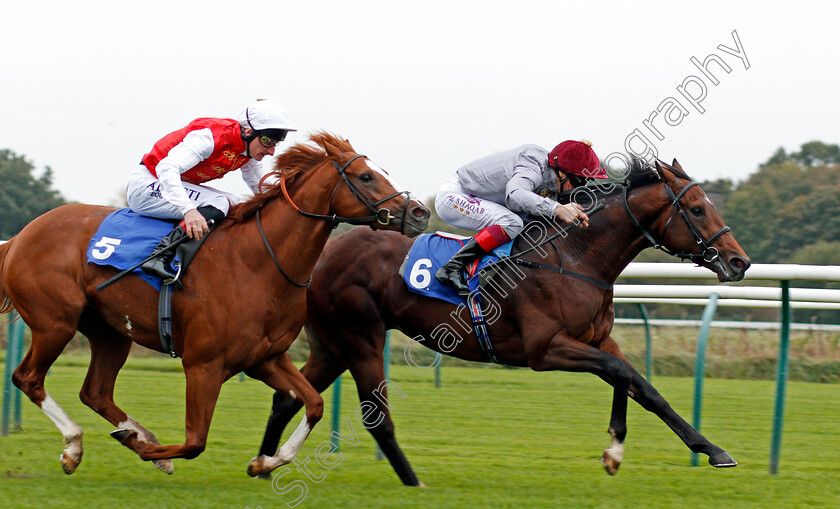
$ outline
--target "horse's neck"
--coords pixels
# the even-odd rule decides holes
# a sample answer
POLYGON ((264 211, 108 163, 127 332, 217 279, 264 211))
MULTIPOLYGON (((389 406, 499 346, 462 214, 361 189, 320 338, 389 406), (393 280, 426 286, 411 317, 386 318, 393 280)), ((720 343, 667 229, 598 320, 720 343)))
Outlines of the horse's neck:
MULTIPOLYGON (((264 206, 264 212, 261 216, 260 221, 266 236, 277 256, 283 269, 295 280, 302 282, 309 278, 332 230, 332 224, 323 219, 305 217, 297 210, 324 215, 329 214, 329 204, 331 193, 337 182, 333 181, 327 184, 307 180, 312 174, 300 177, 306 179, 297 183, 294 189, 288 192, 294 205, 283 197, 279 197, 264 206), (291 273, 297 274, 296 279, 291 273)), ((267 263, 275 264, 266 253, 267 263)))
MULTIPOLYGON (((603 282, 614 283, 620 274, 638 254, 650 245, 641 230, 635 226, 624 208, 620 194, 609 198, 608 207, 590 218, 590 227, 582 229, 577 228, 565 239, 554 241, 566 267, 571 262, 576 264, 581 272, 603 282)), ((645 187, 633 192, 628 197, 630 208, 636 218, 645 229, 651 231, 661 208, 640 206, 646 201, 657 200, 656 187, 645 187), (645 213, 642 209, 651 211, 645 213)))

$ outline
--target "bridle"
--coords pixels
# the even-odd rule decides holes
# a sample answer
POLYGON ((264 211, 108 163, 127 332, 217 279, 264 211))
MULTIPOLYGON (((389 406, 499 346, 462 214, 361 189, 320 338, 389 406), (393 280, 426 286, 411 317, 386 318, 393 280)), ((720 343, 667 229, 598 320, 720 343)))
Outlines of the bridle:
POLYGON ((289 195, 285 183, 285 174, 281 178, 280 183, 284 196, 299 213, 307 217, 331 222, 334 228, 343 223, 355 225, 370 225, 372 229, 374 224, 387 225, 397 217, 392 215, 387 208, 378 208, 381 204, 398 196, 405 195, 405 204, 401 220, 401 233, 405 234, 405 219, 410 199, 409 191, 397 192, 375 202, 348 178, 346 171, 350 164, 357 159, 367 157, 361 154, 357 154, 341 166, 335 160, 331 161, 341 178, 332 192, 330 199, 330 210, 332 210, 332 202, 338 189, 343 181, 348 187, 357 201, 361 201, 373 215, 356 218, 338 216, 337 214, 325 215, 306 212, 300 209, 293 201, 289 195))
MULTIPOLYGON (((387 208, 377 208, 383 203, 398 196, 405 194, 405 204, 401 221, 401 233, 404 234, 406 216, 410 199, 408 191, 397 192, 375 202, 353 183, 346 174, 346 170, 353 161, 367 156, 358 154, 340 166, 335 160, 331 161, 341 178, 332 192, 329 203, 332 211, 332 202, 342 181, 348 186, 356 200, 362 202, 373 215, 358 218, 344 217, 333 214, 322 215, 303 211, 292 201, 285 184, 285 175, 281 176, 280 185, 284 196, 296 211, 307 217, 331 222, 334 228, 343 223, 358 225, 370 225, 372 229, 374 224, 389 225, 392 219, 396 219, 387 208)), ((284 277, 293 285, 300 288, 308 287, 311 283, 311 277, 304 283, 300 283, 292 279, 282 268, 262 228, 260 218, 260 209, 256 210, 256 220, 259 232, 273 262, 284 277)))
MULTIPOLYGON (((702 246, 703 252, 699 254, 694 254, 683 252, 675 253, 656 241, 653 237, 639 222, 635 217, 629 207, 627 193, 630 186, 626 183, 622 184, 622 191, 624 208, 633 223, 651 243, 655 249, 659 249, 668 254, 684 260, 690 260, 695 263, 702 261, 708 263, 716 261, 719 257, 719 250, 711 245, 724 234, 730 231, 729 226, 724 226, 708 240, 704 240, 700 233, 686 215, 680 201, 687 191, 698 184, 690 181, 676 196, 672 189, 663 180, 670 203, 683 219, 690 232, 698 245, 702 246)), ((551 244, 558 249, 553 241, 558 238, 564 238, 578 225, 573 223, 559 230, 554 234, 544 239, 527 249, 510 255, 509 260, 518 265, 538 269, 545 269, 579 279, 602 289, 612 290, 613 285, 564 268, 561 256, 560 265, 556 266, 530 260, 525 260, 522 256, 547 244, 551 244)), ((606 207, 603 203, 597 203, 593 208, 586 212, 591 217, 606 207)), ((662 231, 662 238, 664 238, 673 217, 673 212, 662 231)))
MULTIPOLYGON (((710 264, 719 258, 719 250, 711 245, 731 229, 726 225, 706 241, 690 220, 679 201, 689 189, 699 184, 695 182, 691 182, 681 189, 676 196, 669 185, 662 181, 672 205, 682 218, 696 243, 703 248, 702 253, 694 254, 683 252, 675 253, 658 242, 653 237, 635 218, 628 205, 627 192, 629 186, 623 186, 623 198, 624 208, 634 224, 652 244, 654 249, 659 249, 669 255, 685 260, 690 260, 695 263, 705 262, 710 264)), ((662 231, 661 238, 664 238, 674 216, 672 212, 662 231)))

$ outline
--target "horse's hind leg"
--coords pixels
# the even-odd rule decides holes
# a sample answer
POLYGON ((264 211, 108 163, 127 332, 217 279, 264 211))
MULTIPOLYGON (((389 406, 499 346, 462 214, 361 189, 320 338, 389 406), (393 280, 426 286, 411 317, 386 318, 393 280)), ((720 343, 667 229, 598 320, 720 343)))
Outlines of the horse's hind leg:
POLYGON ((281 465, 291 462, 297 454, 314 426, 321 418, 323 414, 323 400, 320 395, 294 365, 286 352, 273 359, 253 367, 246 371, 247 375, 262 381, 277 391, 285 391, 296 399, 300 398, 306 410, 305 416, 285 444, 272 457, 260 456, 253 459, 249 465, 247 471, 249 475, 254 476, 265 474, 281 465))
MULTIPOLYGON (((684 420, 670 405, 664 397, 637 371, 627 362, 633 376, 629 389, 629 395, 645 409, 655 414, 672 429, 689 448, 692 452, 705 454, 709 456, 709 463, 713 466, 720 468, 737 466, 737 462, 723 449, 713 444, 684 420)), ((613 340, 610 338, 601 348, 620 357, 626 361, 613 340)))
POLYGON ((83 452, 82 441, 83 431, 49 395, 44 388, 44 381, 48 370, 75 334, 75 329, 64 325, 59 321, 54 322, 45 332, 38 327, 32 328, 36 321, 32 320, 30 327, 32 331, 32 342, 30 348, 21 363, 14 372, 12 378, 14 384, 49 417, 62 434, 66 447, 59 458, 65 474, 72 474, 81 462, 83 452))
MULTIPOLYGON (((114 403, 113 396, 115 381, 129 354, 132 342, 117 332, 102 320, 97 320, 93 317, 83 317, 80 328, 89 340, 91 349, 91 357, 89 369, 79 396, 82 402, 119 429, 137 431, 137 441, 160 445, 154 434, 129 416, 114 403)), ((170 475, 174 470, 170 459, 153 460, 153 465, 170 475)))
POLYGON ((204 451, 211 422, 222 384, 230 375, 223 367, 212 364, 190 364, 185 358, 184 362, 186 383, 186 441, 179 445, 160 445, 139 439, 140 432, 133 429, 120 429, 110 433, 113 437, 134 451, 144 460, 155 460, 181 458, 190 459, 197 457, 204 451))

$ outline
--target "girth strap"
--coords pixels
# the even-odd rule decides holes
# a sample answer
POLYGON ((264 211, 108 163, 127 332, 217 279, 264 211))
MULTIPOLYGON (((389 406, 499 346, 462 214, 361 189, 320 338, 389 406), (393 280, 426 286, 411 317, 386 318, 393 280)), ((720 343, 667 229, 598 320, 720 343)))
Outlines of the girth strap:
POLYGON ((468 307, 471 317, 473 327, 477 337, 478 343, 483 352, 490 362, 497 364, 501 364, 498 359, 491 339, 488 332, 486 321, 481 310, 480 303, 482 299, 478 289, 468 298, 468 307))
POLYGON ((172 317, 171 308, 173 285, 163 285, 160 290, 158 312, 159 333, 163 349, 170 354, 171 357, 176 358, 177 356, 174 350, 172 331, 172 317))

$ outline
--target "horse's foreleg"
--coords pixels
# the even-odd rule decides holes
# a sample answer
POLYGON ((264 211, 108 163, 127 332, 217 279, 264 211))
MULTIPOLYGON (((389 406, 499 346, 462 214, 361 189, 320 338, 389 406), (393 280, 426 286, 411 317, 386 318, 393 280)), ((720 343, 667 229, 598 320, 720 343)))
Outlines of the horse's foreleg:
MULTIPOLYGON (((107 326, 103 321, 94 328, 82 329, 90 341, 91 351, 91 362, 80 395, 81 401, 119 429, 137 432, 137 442, 161 445, 154 434, 129 416, 114 403, 113 396, 115 381, 130 352, 131 341, 116 333, 104 334, 107 326)), ((169 474, 173 473, 172 460, 153 460, 153 465, 169 474)))
POLYGON ((536 371, 557 370, 576 372, 590 372, 610 382, 614 389, 610 425, 608 431, 612 438, 612 445, 605 450, 601 458, 605 468, 610 475, 615 475, 623 459, 624 445, 627 430, 626 425, 627 400, 632 374, 630 369, 623 359, 590 346, 574 339, 562 332, 553 337, 547 348, 542 351, 529 352, 529 366, 536 371))
POLYGON ((625 359, 612 338, 604 343, 602 348, 625 360, 632 374, 632 378, 628 394, 645 409, 658 416, 689 448, 692 452, 705 454, 709 456, 709 463, 713 466, 721 468, 737 466, 737 462, 723 449, 713 444, 689 424, 674 410, 663 396, 639 373, 625 359))
MULTIPOLYGON (((277 452, 282 434, 289 422, 303 405, 303 401, 290 395, 288 391, 275 391, 272 407, 258 456, 272 456, 277 452)), ((300 371, 314 389, 320 393, 327 389, 346 368, 342 362, 326 348, 311 343, 309 358, 300 371)))
POLYGON ((114 431, 110 434, 123 444, 133 450, 144 460, 162 460, 178 458, 192 459, 201 454, 205 448, 209 429, 223 381, 227 378, 220 367, 205 365, 185 366, 186 390, 186 441, 179 445, 160 445, 141 439, 142 430, 125 428, 114 431))
MULTIPOLYGON (((387 387, 389 381, 384 378, 384 360, 381 355, 354 359, 354 364, 349 368, 356 382, 362 410, 362 422, 365 427, 372 435, 404 485, 409 486, 425 486, 420 482, 396 440, 393 422, 391 418, 387 387)), ((404 397, 406 396, 394 383, 392 391, 404 397)))
POLYGON ((316 423, 320 420, 323 414, 323 399, 291 361, 286 352, 276 358, 249 369, 246 374, 262 381, 277 391, 286 391, 291 398, 300 399, 305 408, 305 415, 301 422, 283 446, 272 456, 259 456, 253 459, 249 465, 247 471, 249 475, 254 476, 266 474, 276 468, 293 460, 316 423))
POLYGON ((724 450, 712 443, 696 430, 681 417, 647 380, 634 370, 634 374, 630 389, 630 396, 644 408, 656 415, 672 429, 689 448, 692 452, 705 454, 709 456, 708 462, 713 466, 720 468, 737 466, 737 462, 724 450))

